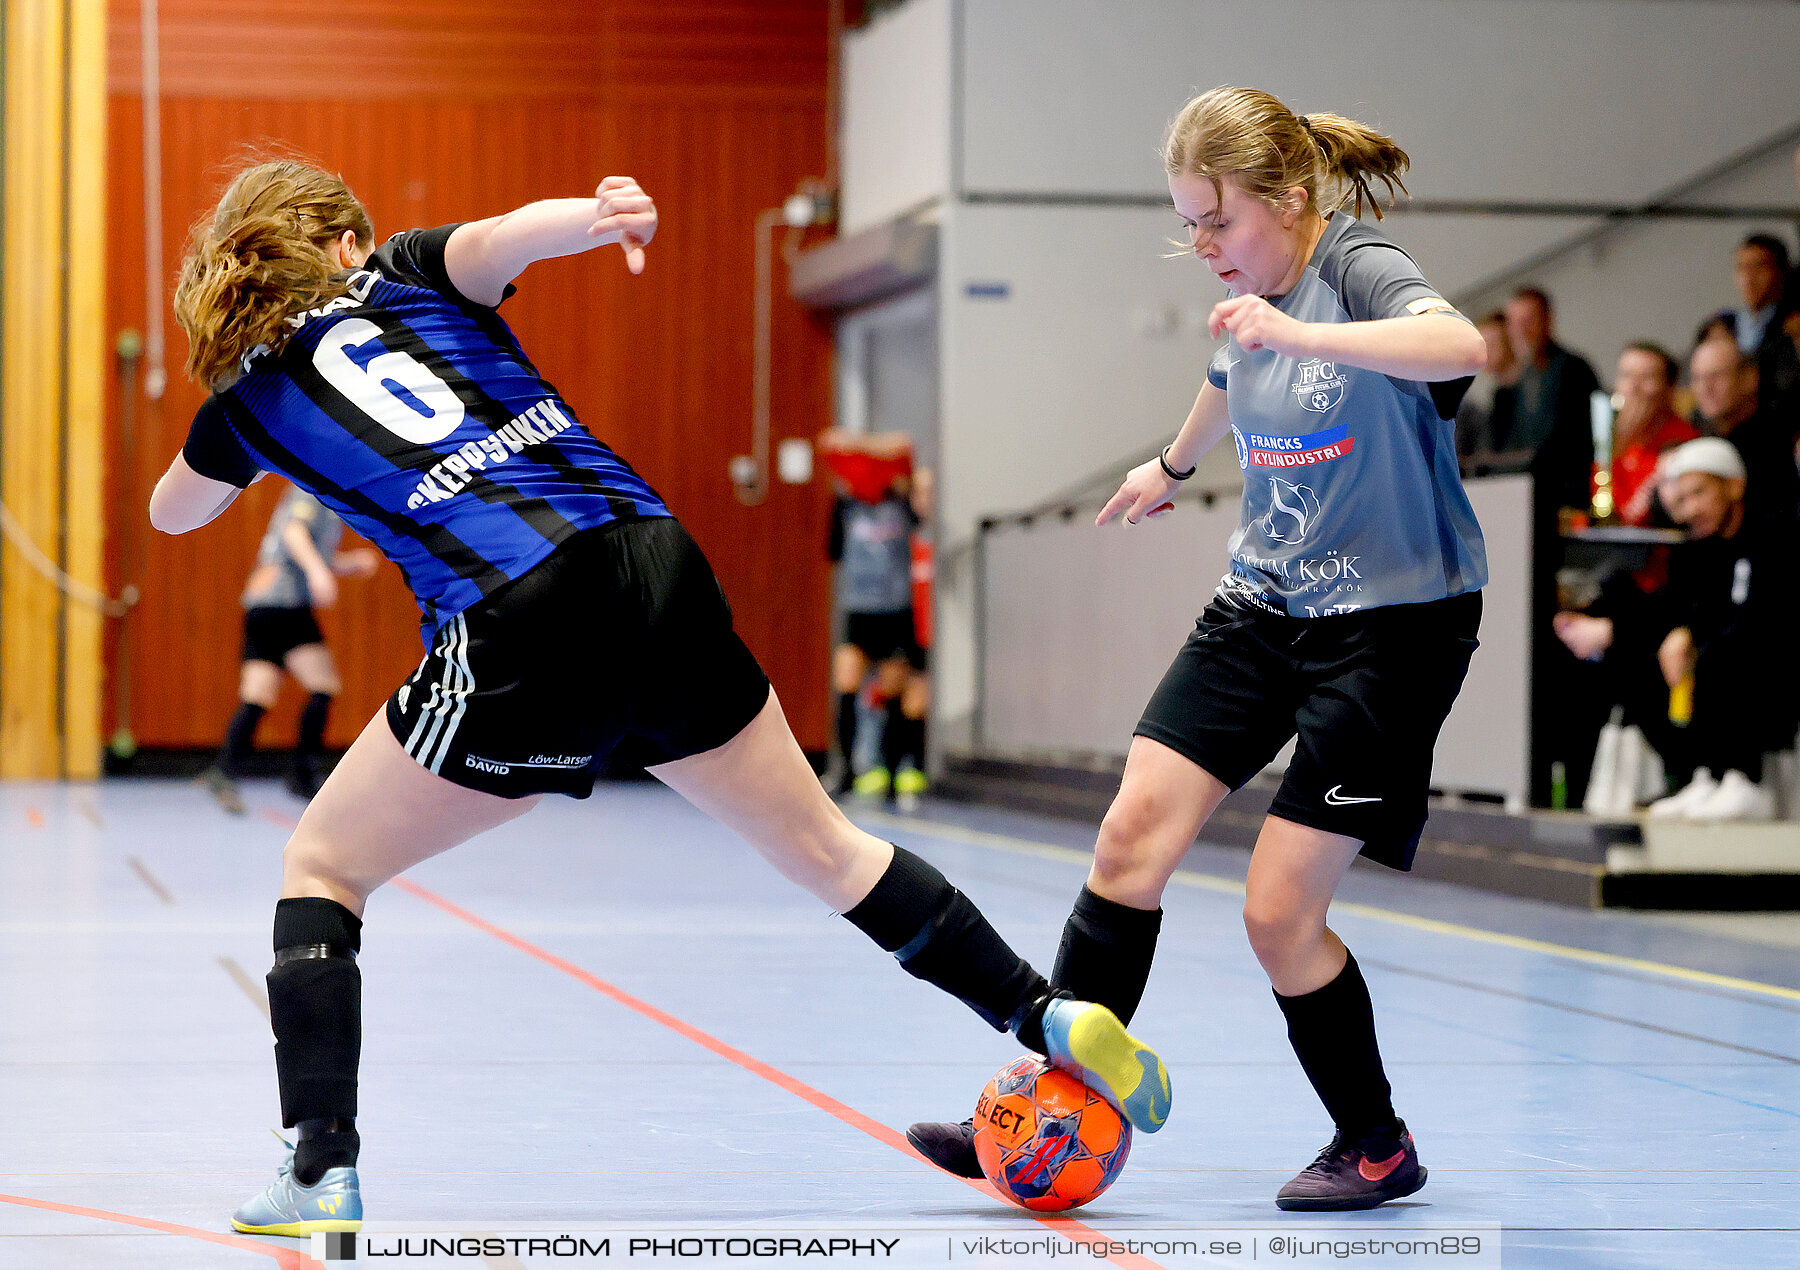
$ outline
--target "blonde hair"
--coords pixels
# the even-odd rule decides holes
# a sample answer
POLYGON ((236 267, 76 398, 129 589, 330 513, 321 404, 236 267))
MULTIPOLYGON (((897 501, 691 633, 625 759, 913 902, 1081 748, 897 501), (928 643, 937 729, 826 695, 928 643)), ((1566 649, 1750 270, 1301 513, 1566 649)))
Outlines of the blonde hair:
POLYGON ((1274 207, 1289 188, 1303 188, 1310 206, 1323 211, 1340 209, 1354 199, 1355 214, 1361 217, 1366 202, 1378 221, 1383 213, 1369 182, 1381 181, 1391 204, 1397 191, 1407 192, 1400 178, 1409 166, 1409 156, 1390 138, 1351 119, 1332 113, 1297 115, 1271 94, 1250 87, 1217 87, 1190 100, 1172 122, 1163 148, 1167 174, 1209 177, 1222 200, 1221 180, 1230 176, 1249 194, 1274 207), (1343 191, 1329 210, 1322 206, 1322 189, 1339 185, 1343 191))
POLYGON ((176 317, 191 342, 186 368, 189 377, 211 390, 235 379, 243 356, 261 346, 277 351, 290 333, 283 320, 292 314, 316 308, 346 293, 347 286, 340 267, 328 247, 348 229, 365 249, 373 240, 373 225, 367 213, 340 177, 300 160, 283 158, 258 163, 239 172, 225 188, 214 211, 193 225, 174 297, 176 317))

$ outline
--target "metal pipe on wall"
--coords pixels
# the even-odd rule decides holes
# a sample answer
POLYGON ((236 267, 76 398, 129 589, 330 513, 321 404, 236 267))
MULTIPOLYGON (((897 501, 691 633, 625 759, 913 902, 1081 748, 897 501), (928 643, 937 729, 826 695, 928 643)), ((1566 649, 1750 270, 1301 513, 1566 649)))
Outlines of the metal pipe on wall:
POLYGON ((159 16, 157 0, 140 0, 140 18, 142 94, 142 150, 144 194, 145 274, 146 297, 143 386, 149 400, 161 400, 167 385, 165 326, 161 149, 159 16))

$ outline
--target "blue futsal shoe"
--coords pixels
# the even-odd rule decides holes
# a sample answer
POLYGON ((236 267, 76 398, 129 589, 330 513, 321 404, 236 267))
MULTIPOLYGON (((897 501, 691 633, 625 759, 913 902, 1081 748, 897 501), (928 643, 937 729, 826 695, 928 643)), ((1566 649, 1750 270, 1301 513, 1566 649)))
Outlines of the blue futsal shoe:
POLYGON ((1141 1132, 1156 1133, 1165 1123, 1172 1103, 1168 1072, 1158 1054, 1129 1034, 1114 1012, 1096 1003, 1057 998, 1049 1003, 1042 1022, 1050 1062, 1084 1081, 1108 1100, 1141 1132))
POLYGON ((291 1147, 273 1182, 262 1192, 247 1201, 233 1214, 232 1225, 237 1232, 292 1237, 308 1237, 314 1233, 359 1232, 363 1215, 357 1172, 353 1167, 329 1168, 314 1186, 301 1186, 293 1176, 294 1156, 291 1147))

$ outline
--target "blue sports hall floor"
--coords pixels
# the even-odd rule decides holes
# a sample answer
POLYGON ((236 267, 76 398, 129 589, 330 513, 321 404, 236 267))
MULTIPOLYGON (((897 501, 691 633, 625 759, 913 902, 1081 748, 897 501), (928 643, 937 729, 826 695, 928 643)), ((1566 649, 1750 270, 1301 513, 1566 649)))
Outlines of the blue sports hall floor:
MULTIPOLYGON (((1432 1179, 1410 1200, 1358 1215, 1280 1214, 1271 1196, 1330 1137, 1239 924, 1245 853, 1199 846, 1169 890, 1160 956, 1136 1029, 1165 1053, 1174 1079, 1174 1115, 1163 1133, 1140 1137, 1116 1186, 1067 1220, 1041 1219, 929 1167, 899 1136, 913 1119, 965 1117, 987 1077, 1019 1051, 952 1000, 907 977, 855 931, 659 785, 603 785, 590 801, 551 800, 523 819, 423 866, 373 898, 364 931, 363 1260, 467 1265, 612 1264, 682 1261, 1028 1266, 1085 1258, 1129 1267, 1270 1264, 1544 1267, 1548 1270, 1800 1266, 1800 944, 1794 918, 1714 919, 1568 910, 1359 869, 1348 879, 1332 918, 1372 984, 1389 1072, 1432 1179)), ((228 1213, 270 1177, 282 1154, 263 978, 282 844, 300 806, 272 785, 248 785, 250 815, 230 819, 189 783, 138 780, 89 786, 0 785, 0 1268, 312 1266, 312 1243, 231 1235, 228 1213)), ((1084 872, 1090 831, 1068 823, 928 803, 916 818, 857 809, 860 821, 935 861, 1045 970, 1084 872)))

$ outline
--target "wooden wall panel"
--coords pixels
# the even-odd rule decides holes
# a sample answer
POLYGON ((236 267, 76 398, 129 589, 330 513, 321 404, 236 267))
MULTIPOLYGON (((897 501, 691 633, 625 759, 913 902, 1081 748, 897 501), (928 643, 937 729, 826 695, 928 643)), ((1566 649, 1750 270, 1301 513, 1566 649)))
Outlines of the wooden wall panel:
MULTIPOLYGON (((101 296, 105 242, 100 215, 105 156, 103 62, 104 11, 100 0, 60 0, 3 7, 4 178, 0 183, 4 254, 0 293, 0 497, 12 510, 31 550, 80 583, 95 584, 101 572, 101 296)), ((29 565, 18 544, 0 545, 0 778, 85 778, 95 775, 99 761, 100 616, 29 565)))
MULTIPOLYGON (((490 215, 535 198, 586 193, 607 173, 635 175, 657 199, 663 221, 644 276, 629 276, 617 248, 533 266, 503 312, 538 365, 595 433, 620 450, 661 492, 709 553, 733 601, 740 631, 772 674, 803 746, 826 748, 829 594, 822 546, 829 496, 822 484, 777 488, 760 508, 742 508, 729 488, 727 460, 750 449, 753 217, 824 167, 825 3, 820 3, 501 6, 476 0, 426 7, 340 2, 258 17, 259 27, 311 21, 317 35, 345 14, 413 29, 455 7, 467 32, 502 26, 513 33, 574 25, 605 63, 550 89, 506 43, 391 41, 411 62, 347 67, 330 82, 362 86, 379 71, 383 92, 325 96, 307 59, 277 52, 256 84, 239 83, 195 52, 246 11, 239 5, 164 3, 171 94, 163 99, 165 239, 171 280, 187 225, 208 208, 246 143, 275 139, 341 171, 375 219, 378 239, 403 228, 490 215), (492 86, 526 78, 531 94, 500 98, 492 86)), ((178 373, 186 343, 170 321, 170 391, 161 403, 143 402, 141 459, 117 477, 110 502, 119 529, 147 536, 142 603, 125 636, 134 665, 132 725, 145 746, 214 745, 234 702, 239 590, 278 488, 273 480, 254 486, 220 522, 177 540, 153 534, 141 518, 150 487, 179 446, 202 394, 178 373)), ((374 584, 350 582, 325 627, 344 667, 346 691, 328 739, 344 745, 418 659, 417 612, 391 567, 374 584)), ((812 435, 829 421, 829 333, 784 298, 777 269, 774 395, 777 436, 812 435)), ((141 226, 136 77, 125 75, 136 27, 135 4, 114 7, 110 224, 141 226)), ((124 228, 108 275, 110 328, 143 327, 143 252, 124 228)), ((292 710, 280 710, 265 727, 264 744, 292 740, 292 710)), ((119 581, 129 549, 124 541, 110 554, 119 581)))
MULTIPOLYGON (((424 5, 396 0, 319 0, 304 6, 253 6, 238 0, 160 0, 162 92, 174 96, 316 100, 327 93, 354 98, 493 98, 603 96, 676 90, 739 98, 762 95, 811 96, 823 101, 826 15, 825 0, 535 0, 510 5, 492 0, 437 0, 424 5)), ((135 0, 114 0, 109 38, 109 69, 114 92, 139 93, 139 7, 135 0)))

